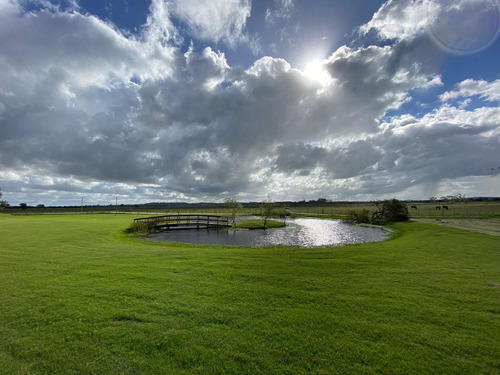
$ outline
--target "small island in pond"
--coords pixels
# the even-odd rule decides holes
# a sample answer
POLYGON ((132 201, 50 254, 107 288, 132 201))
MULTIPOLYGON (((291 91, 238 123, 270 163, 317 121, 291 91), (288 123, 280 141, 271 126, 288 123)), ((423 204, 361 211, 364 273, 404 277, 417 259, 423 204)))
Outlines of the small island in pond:
POLYGON ((235 223, 235 229, 268 229, 285 227, 286 223, 279 221, 274 220, 254 219, 250 219, 246 220, 243 220, 235 223))

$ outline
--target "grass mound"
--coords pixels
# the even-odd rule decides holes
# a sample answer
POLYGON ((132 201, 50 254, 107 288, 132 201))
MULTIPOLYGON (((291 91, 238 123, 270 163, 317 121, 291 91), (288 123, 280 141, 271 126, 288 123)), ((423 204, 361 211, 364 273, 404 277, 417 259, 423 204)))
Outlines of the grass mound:
POLYGON ((260 229, 278 228, 284 227, 287 225, 283 222, 274 220, 267 220, 266 225, 266 227, 264 228, 264 219, 250 219, 248 220, 244 220, 237 223, 236 224, 236 228, 241 229, 260 229))

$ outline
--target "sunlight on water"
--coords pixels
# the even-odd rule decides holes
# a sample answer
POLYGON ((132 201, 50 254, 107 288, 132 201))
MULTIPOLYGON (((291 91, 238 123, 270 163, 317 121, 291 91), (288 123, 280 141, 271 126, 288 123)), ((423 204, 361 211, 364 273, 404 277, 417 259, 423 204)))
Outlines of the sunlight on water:
POLYGON ((213 229, 189 230, 172 230, 149 236, 152 241, 162 241, 201 244, 231 245, 246 246, 271 246, 280 245, 310 247, 327 246, 367 242, 384 241, 390 233, 382 228, 374 227, 364 227, 342 223, 338 220, 332 220, 305 218, 288 220, 288 226, 280 229, 266 230, 233 231, 224 229, 218 230, 213 229))

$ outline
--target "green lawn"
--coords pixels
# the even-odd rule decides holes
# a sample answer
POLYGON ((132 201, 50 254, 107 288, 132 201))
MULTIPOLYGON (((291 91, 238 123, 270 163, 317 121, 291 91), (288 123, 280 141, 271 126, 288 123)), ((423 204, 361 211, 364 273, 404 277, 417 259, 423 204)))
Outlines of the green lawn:
POLYGON ((381 243, 312 249, 278 247, 262 249, 146 243, 138 239, 129 239, 123 232, 134 216, 118 215, 0 216, 0 374, 363 374, 498 374, 500 367, 500 242, 498 237, 423 223, 405 223, 392 226, 400 234, 397 238, 381 243))

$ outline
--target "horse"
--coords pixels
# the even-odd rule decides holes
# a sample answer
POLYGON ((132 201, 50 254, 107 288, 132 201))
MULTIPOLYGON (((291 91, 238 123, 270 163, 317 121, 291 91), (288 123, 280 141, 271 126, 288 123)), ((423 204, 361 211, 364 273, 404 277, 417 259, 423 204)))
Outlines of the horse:
POLYGON ((441 210, 441 207, 440 206, 436 206, 435 209, 436 210, 441 210))
POLYGON ((413 205, 412 204, 411 209, 418 209, 417 206, 413 205))

